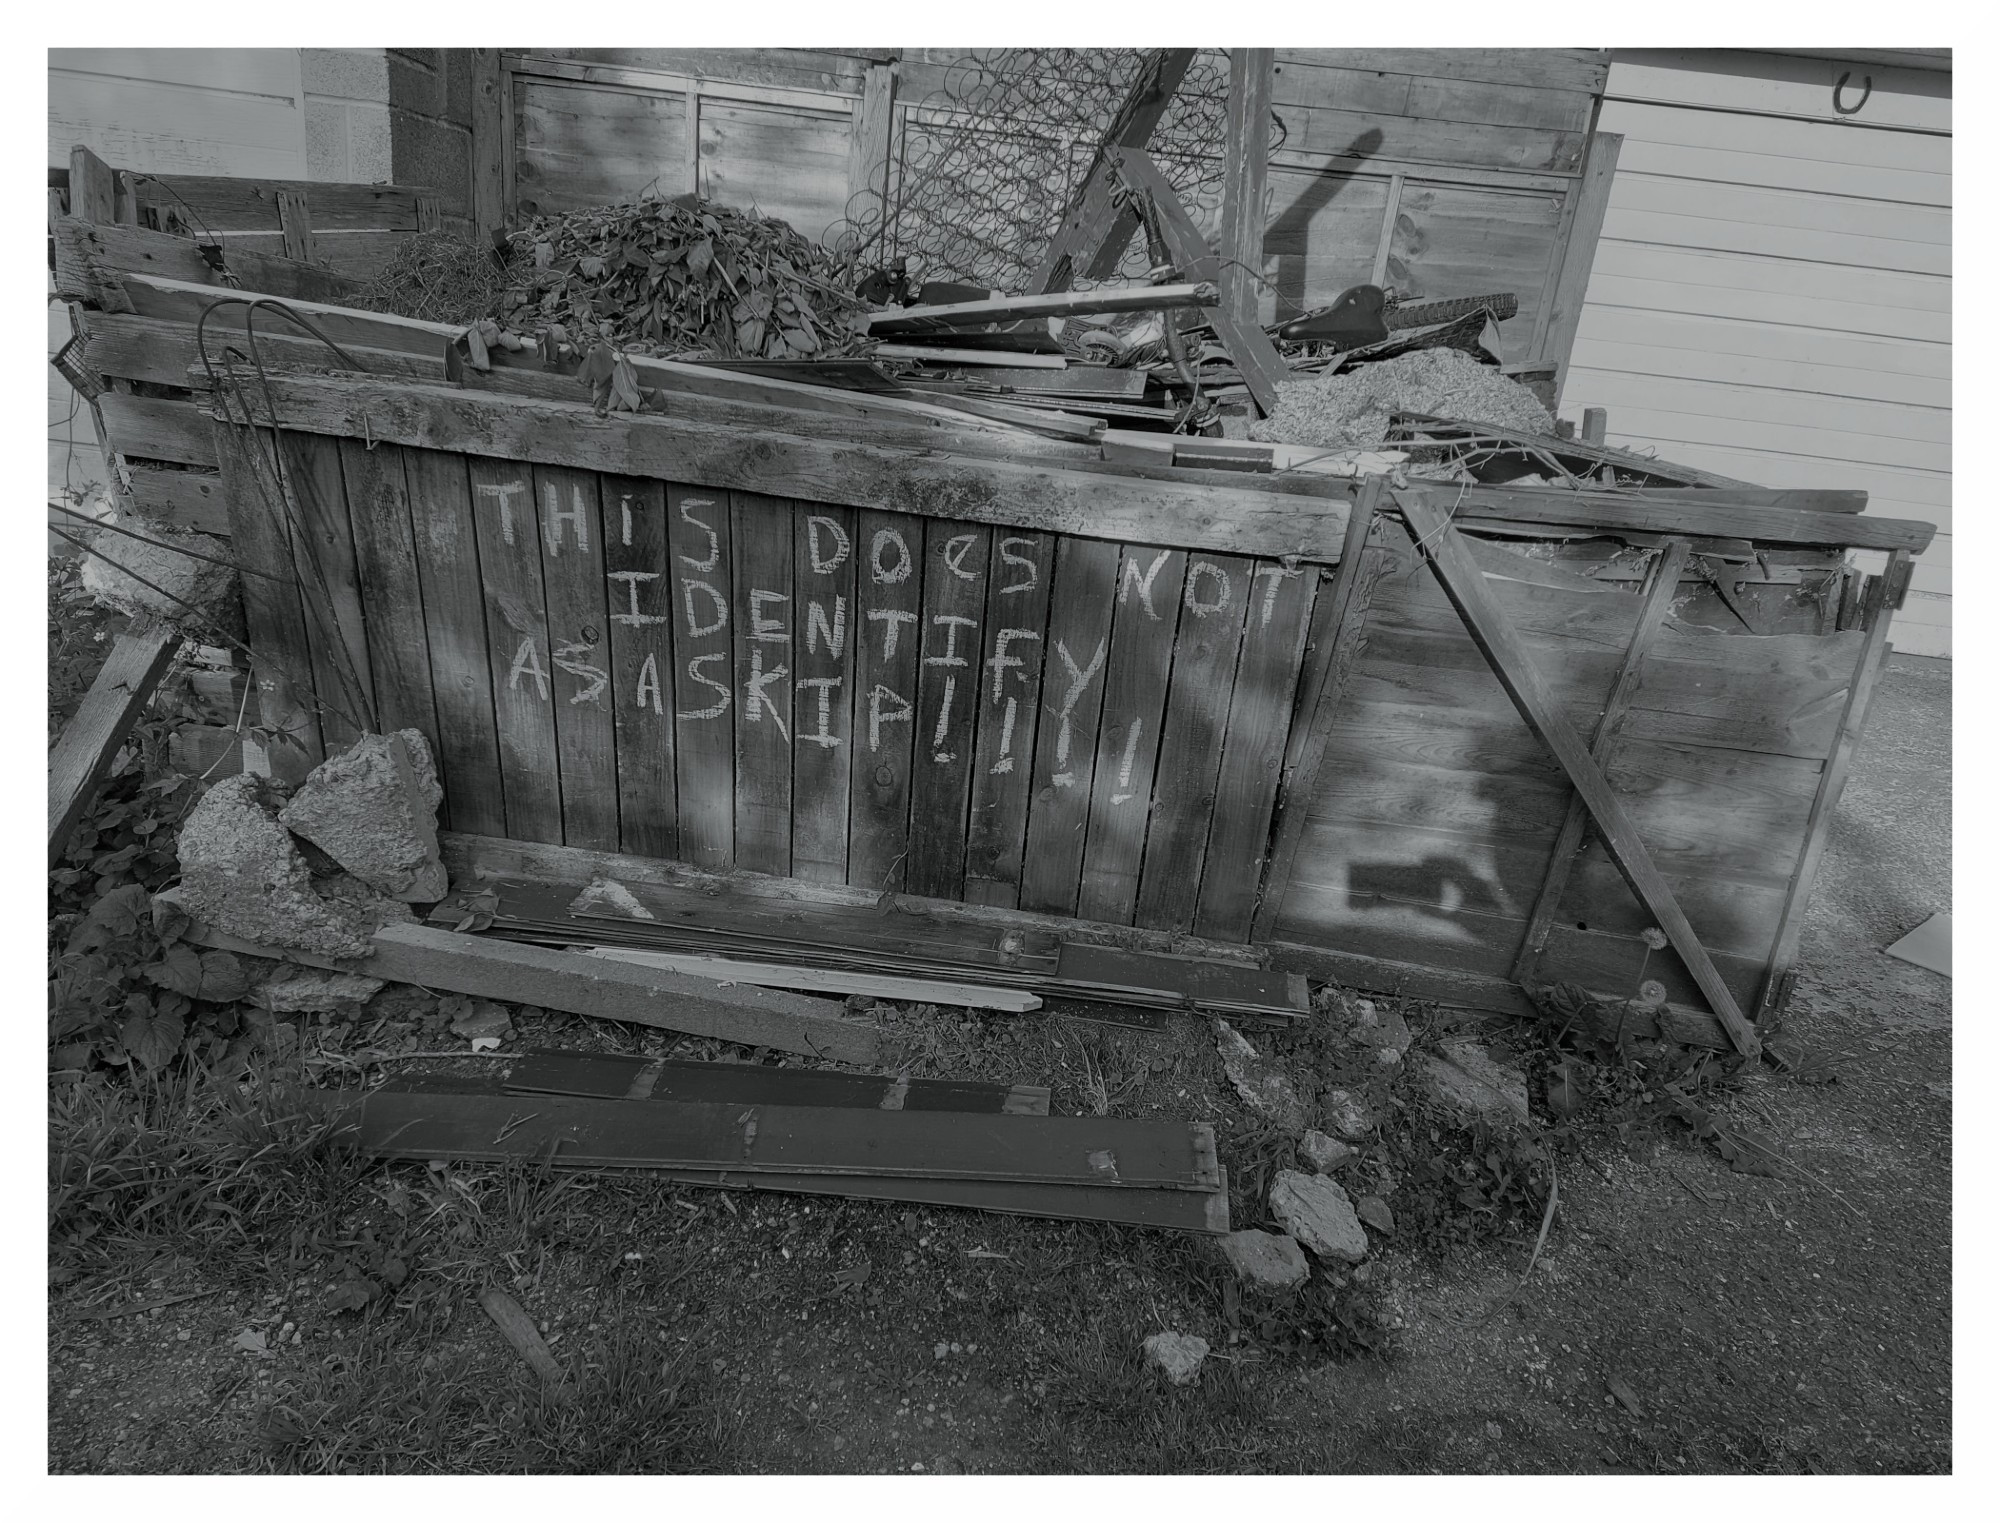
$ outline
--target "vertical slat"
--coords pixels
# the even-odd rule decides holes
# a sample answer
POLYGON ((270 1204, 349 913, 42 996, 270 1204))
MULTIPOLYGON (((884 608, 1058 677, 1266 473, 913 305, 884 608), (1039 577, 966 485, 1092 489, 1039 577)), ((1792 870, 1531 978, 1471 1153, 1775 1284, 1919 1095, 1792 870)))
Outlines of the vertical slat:
POLYGON ((1267 151, 1271 114, 1274 49, 1234 48, 1229 51, 1228 96, 1223 159, 1223 194, 1218 244, 1222 281, 1221 307, 1237 323, 1253 327, 1257 321, 1266 209, 1267 151))
POLYGON ((734 639, 738 715, 735 730, 735 859, 739 868, 788 876, 791 869, 794 632, 792 502, 752 493, 730 493, 734 605, 739 622, 734 639))
POLYGON ((1535 352, 1536 362, 1556 364, 1555 395, 1561 400, 1569 363, 1623 140, 1621 134, 1593 133, 1582 177, 1570 194, 1576 198, 1576 209, 1560 254, 1561 267, 1548 308, 1548 320, 1535 352))
POLYGON ((1046 670, 1035 743, 1033 787, 1019 907, 1032 911, 1074 915, 1077 906, 1100 714, 1105 694, 1104 678, 1120 560, 1119 546, 1106 541, 1066 537, 1058 540, 1047 643, 1046 670))
POLYGON ((602 479, 604 541, 618 788, 620 850, 634 854, 669 858, 677 855, 674 665, 671 631, 675 608, 667 525, 666 488, 658 481, 608 476, 602 479))
POLYGON ((501 772, 506 835, 516 839, 562 844, 560 777, 553 703, 554 695, 542 577, 541 532, 531 471, 525 466, 474 458, 468 462, 501 772))
POLYGON ((1100 718, 1078 904, 1080 917, 1107 923, 1130 924, 1136 904, 1147 824, 1153 805, 1153 780, 1188 561, 1186 551, 1127 546, 1122 553, 1120 580, 1104 677, 1105 700, 1100 718))
POLYGON ((1191 929, 1207 845, 1231 695, 1251 600, 1253 560, 1237 556, 1199 556, 1191 557, 1161 734, 1152 819, 1147 832, 1135 919, 1141 926, 1185 932, 1191 929))
POLYGON ((1808 819, 1804 845, 1789 883, 1770 962, 1758 997, 1757 1018, 1763 1020, 1781 1009, 1795 961, 1812 887, 1837 807, 1852 767, 1869 707, 1889 653, 1888 637, 1893 614, 1884 592, 1897 584, 1910 556, 1900 549, 1891 554, 1884 572, 1872 580, 1865 612, 1866 638, 1855 668, 1834 747, 1824 767, 1808 819))
POLYGON ((689 78, 685 98, 686 120, 686 190, 697 195, 701 193, 700 170, 700 81, 696 78, 689 78))
POLYGON ((544 594, 551 664, 550 679, 559 760, 564 845, 616 851, 619 839, 617 775, 608 637, 609 613, 602 541, 599 479, 593 472, 539 465, 532 472, 539 501, 544 594))
POLYGON ((70 154, 68 203, 71 215, 89 223, 110 224, 116 220, 116 181, 112 168, 89 148, 80 144, 73 147, 70 154))
POLYGON ((414 557, 423 607, 433 695, 437 713, 437 761, 445 794, 444 817, 452 830, 498 837, 507 833, 485 603, 466 460, 461 456, 426 450, 408 450, 404 458, 414 531, 414 557))
POLYGON ((315 244, 307 198, 303 192, 280 189, 276 195, 285 258, 312 263, 315 258, 315 244))
POLYGON ((1297 571, 1263 560, 1252 571, 1253 588, 1230 706, 1194 926, 1197 936, 1237 942, 1248 939, 1270 842, 1274 797, 1280 776, 1306 635, 1319 585, 1311 570, 1297 571))
POLYGON ((1329 610, 1323 619, 1316 604, 1311 627, 1318 639, 1307 648, 1285 748, 1286 765, 1280 773, 1277 823, 1252 925, 1252 940, 1267 940, 1282 906, 1317 785, 1320 765, 1348 677, 1361 649, 1372 587, 1385 566, 1388 552, 1379 545, 1375 524, 1384 480, 1377 476, 1364 481, 1348 520, 1340 566, 1329 597, 1319 600, 1329 610))
POLYGON ((117 170, 114 179, 114 221, 129 226, 138 224, 136 189, 131 171, 117 170))
POLYGON ((371 450, 360 440, 341 440, 340 454, 354 541, 358 594, 367 611, 366 637, 378 722, 385 733, 409 727, 421 731, 437 753, 438 726, 404 457, 400 447, 381 443, 371 450))
POLYGON ((470 130, 472 215, 476 234, 483 241, 506 222, 503 115, 510 106, 504 95, 498 48, 468 49, 471 65, 471 107, 470 130))
POLYGON ((887 182, 894 120, 896 69, 895 64, 869 64, 853 120, 848 177, 848 196, 845 215, 863 237, 879 226, 886 213, 887 182))
MULTIPOLYGON (((1655 559, 1631 639, 1591 739, 1591 758, 1602 769, 1608 764, 1647 650, 1669 613, 1690 551, 1687 540, 1671 537, 1664 542, 1660 556, 1655 559)), ((1516 982, 1526 982, 1533 976, 1584 838, 1589 814, 1581 797, 1572 793, 1540 892, 1533 907, 1512 973, 1516 982)))
POLYGON ((855 513, 851 508, 802 504, 794 519, 793 574, 793 653, 795 661, 792 841, 792 872, 796 877, 844 884, 847 874, 851 772, 855 762, 855 649, 857 638, 855 513))
POLYGON ((421 233, 436 233, 442 230, 442 216, 440 200, 436 195, 419 195, 416 199, 415 210, 416 230, 421 233))
POLYGON ((323 701, 322 732, 329 753, 350 746, 364 728, 379 728, 373 717, 373 683, 338 441, 326 435, 286 434, 284 462, 305 535, 298 563, 313 655, 314 681, 323 701), (330 695, 333 708, 323 706, 330 695))
POLYGON ((985 661, 979 676, 979 716, 969 812, 964 898, 971 903, 1018 908, 1028 812, 1034 785, 1035 735, 1049 653, 1045 645, 1057 540, 1052 535, 996 535, 987 584, 984 645, 985 661))
POLYGON ((905 515, 862 511, 856 517, 856 670, 854 704, 855 757, 851 778, 848 882, 854 886, 876 890, 901 889, 906 882, 911 778, 922 632, 923 564, 923 520, 905 515))
POLYGON ((1391 175, 1376 249, 1371 266, 1370 283, 1381 288, 1387 283, 1388 263, 1394 240, 1396 220, 1400 212, 1400 203, 1405 185, 1405 173, 1399 169, 1391 175))
POLYGON ((704 867, 729 867, 734 859, 735 693, 730 621, 730 515, 727 493, 670 486, 667 493, 675 649, 677 815, 682 859, 704 867))
POLYGON ((928 897, 956 899, 962 896, 966 862, 966 837, 979 688, 984 596, 991 551, 991 530, 950 520, 926 519, 922 643, 910 812, 907 891, 928 897))
POLYGON ((1527 724, 1561 766, 1588 807, 1607 850, 1630 887, 1654 917, 1738 1050, 1748 1055, 1760 1051, 1760 1042, 1657 868, 1629 816, 1550 693, 1528 647, 1486 587, 1483 572, 1452 525, 1416 493, 1398 493, 1397 501, 1409 528, 1471 636, 1527 724))
POLYGON ((263 487, 264 475, 252 453, 260 447, 248 429, 217 421, 212 427, 220 469, 222 497, 231 530, 231 554, 244 569, 265 574, 241 577, 247 639, 255 654, 254 672, 257 694, 257 726, 273 738, 257 744, 269 774, 295 784, 324 757, 323 741, 312 699, 311 661, 299 591, 294 578, 289 529, 282 512, 263 487))

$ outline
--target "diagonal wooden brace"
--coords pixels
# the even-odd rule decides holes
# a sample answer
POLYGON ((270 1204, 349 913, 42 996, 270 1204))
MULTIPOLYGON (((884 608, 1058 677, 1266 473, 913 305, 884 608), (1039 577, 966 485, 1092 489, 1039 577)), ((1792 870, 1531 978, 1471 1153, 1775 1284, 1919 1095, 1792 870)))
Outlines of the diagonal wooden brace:
POLYGON ((1600 768, 1552 698, 1525 643, 1485 587, 1485 575, 1450 522, 1417 493, 1396 492, 1396 501, 1415 540, 1474 640, 1530 729, 1561 765, 1592 818, 1614 863, 1679 955, 1736 1048, 1746 1055, 1757 1055, 1762 1045, 1652 860, 1638 832, 1600 768))

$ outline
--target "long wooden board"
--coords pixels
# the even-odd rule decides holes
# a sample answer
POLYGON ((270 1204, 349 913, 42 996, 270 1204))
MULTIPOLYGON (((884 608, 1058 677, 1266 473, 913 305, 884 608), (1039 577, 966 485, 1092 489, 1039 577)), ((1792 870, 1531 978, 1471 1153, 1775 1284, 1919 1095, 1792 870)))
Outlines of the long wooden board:
POLYGON ((48 764, 49 867, 53 868, 140 712, 144 709, 182 641, 171 627, 122 634, 116 639, 91 686, 50 753, 48 764))
POLYGON ((1049 1115, 1050 1091, 1044 1086, 870 1075, 767 1065, 654 1059, 613 1054, 539 1050, 510 1065, 503 1085, 508 1092, 561 1094, 609 1099, 668 1100, 808 1106, 839 1106, 907 1110, 968 1111, 1014 1115, 1049 1115))

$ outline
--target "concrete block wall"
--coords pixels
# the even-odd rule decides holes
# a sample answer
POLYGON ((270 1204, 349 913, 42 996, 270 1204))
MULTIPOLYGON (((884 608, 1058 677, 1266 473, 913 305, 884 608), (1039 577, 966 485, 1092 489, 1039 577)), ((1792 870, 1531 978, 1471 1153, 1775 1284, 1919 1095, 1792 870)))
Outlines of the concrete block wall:
POLYGON ((393 179, 400 184, 422 186, 438 192, 444 229, 464 237, 472 234, 472 54, 464 49, 390 49, 385 52, 391 132, 393 179))
POLYGON ((394 179, 388 55, 382 49, 301 49, 308 178, 315 180, 354 183, 390 182, 394 179))

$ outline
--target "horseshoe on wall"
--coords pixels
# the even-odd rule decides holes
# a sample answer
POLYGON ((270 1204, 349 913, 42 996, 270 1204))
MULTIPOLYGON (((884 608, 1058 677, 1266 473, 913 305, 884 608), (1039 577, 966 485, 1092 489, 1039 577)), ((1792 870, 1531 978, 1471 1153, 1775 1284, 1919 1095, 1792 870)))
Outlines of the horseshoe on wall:
POLYGON ((1872 75, 1864 75, 1860 97, 1851 108, 1842 104, 1843 93, 1851 77, 1851 71, 1844 71, 1833 88, 1833 109, 1838 115, 1849 116, 1858 114, 1863 108, 1872 93, 1872 75))

